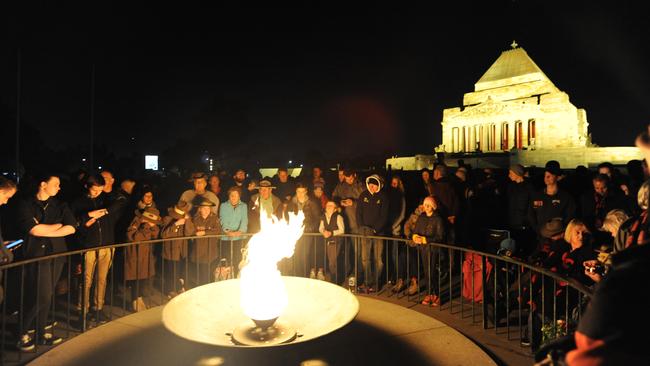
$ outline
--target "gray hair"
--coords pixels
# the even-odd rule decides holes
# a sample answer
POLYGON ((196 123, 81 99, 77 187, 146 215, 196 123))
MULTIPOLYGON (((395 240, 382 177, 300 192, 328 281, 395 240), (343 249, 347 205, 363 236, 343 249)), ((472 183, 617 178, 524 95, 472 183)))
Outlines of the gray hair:
POLYGON ((650 195, 650 180, 648 180, 643 183, 639 189, 637 196, 637 202, 639 206, 642 210, 647 210, 648 208, 648 202, 650 195))
POLYGON ((629 219, 629 217, 624 211, 619 209, 615 209, 608 212, 604 220, 601 228, 615 235, 618 231, 620 227, 623 223, 629 219))

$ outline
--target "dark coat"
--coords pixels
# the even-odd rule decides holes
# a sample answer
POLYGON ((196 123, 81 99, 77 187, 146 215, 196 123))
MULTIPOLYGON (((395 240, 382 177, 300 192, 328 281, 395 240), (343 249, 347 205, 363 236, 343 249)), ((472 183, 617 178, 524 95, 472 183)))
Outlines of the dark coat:
POLYGON ((435 210, 431 216, 427 216, 425 212, 422 213, 418 216, 413 233, 422 236, 426 237, 427 243, 446 243, 446 221, 435 210))
POLYGON ((581 205, 580 216, 590 229, 592 230, 601 228, 606 215, 610 211, 616 209, 621 209, 630 215, 631 211, 625 196, 617 190, 610 189, 602 199, 600 207, 596 207, 596 193, 592 190, 584 193, 581 197, 581 205))
MULTIPOLYGON (((219 254, 219 238, 213 238, 195 238, 190 248, 190 260, 194 262, 205 263, 209 263, 218 258, 219 254)), ((196 231, 205 231, 205 235, 217 235, 221 233, 221 227, 218 216, 212 212, 205 220, 198 212, 193 219, 193 223, 196 231)))
POLYGON ((58 224, 76 226, 76 221, 72 212, 66 203, 54 197, 52 197, 45 201, 40 201, 34 196, 20 202, 16 213, 17 217, 17 225, 25 240, 22 249, 23 258, 27 259, 51 254, 65 252, 67 248, 66 242, 64 237, 37 237, 30 234, 31 229, 38 224, 58 224))
POLYGON ((288 177, 288 181, 283 183, 275 176, 273 182, 274 186, 276 187, 274 191, 274 195, 275 195, 283 202, 290 200, 290 197, 295 194, 295 183, 292 177, 288 177))
MULTIPOLYGON (((162 232, 161 236, 163 239, 167 239, 193 236, 195 233, 195 227, 191 219, 186 219, 184 225, 175 225, 176 219, 170 216, 166 216, 163 220, 162 232)), ((176 240, 165 240, 163 244, 163 258, 167 260, 178 261, 188 256, 188 239, 178 239, 176 240)))
POLYGON ((393 236, 397 237, 401 235, 401 226, 404 221, 406 212, 406 202, 404 192, 396 188, 388 187, 389 207, 388 222, 390 226, 390 232, 393 236))
POLYGON ((383 235, 387 227, 388 219, 389 204, 388 197, 385 192, 382 190, 372 195, 367 189, 359 197, 357 207, 357 224, 361 227, 366 227, 371 229, 375 235, 383 235))
POLYGON ((509 227, 519 229, 523 227, 531 227, 528 216, 528 211, 531 204, 534 193, 534 189, 530 183, 526 181, 519 183, 511 182, 507 188, 508 212, 507 214, 509 227))
MULTIPOLYGON (((139 244, 126 247, 125 254, 125 280, 134 280, 152 278, 155 274, 155 260, 153 254, 152 244, 139 244)), ((157 225, 152 226, 139 217, 135 217, 128 228, 127 235, 129 242, 138 242, 157 239, 161 228, 157 225)))
MULTIPOLYGON (((319 224, 322 211, 320 202, 319 202, 312 198, 310 196, 307 201, 303 204, 302 209, 305 217, 304 222, 304 233, 318 233, 319 224)), ((289 202, 287 206, 287 211, 292 213, 297 214, 300 209, 300 205, 298 202, 296 197, 293 197, 289 202)))
POLYGON ((455 189, 449 178, 444 177, 434 181, 431 185, 431 193, 437 200, 441 215, 452 216, 458 216, 460 212, 460 202, 455 189))
POLYGON ((529 221, 538 233, 545 223, 551 219, 557 217, 561 217, 565 225, 576 216, 576 206, 573 197, 560 188, 555 195, 551 196, 545 193, 545 189, 534 193, 528 212, 529 221))
POLYGON ((646 291, 647 281, 650 276, 650 246, 644 245, 628 249, 612 258, 613 268, 598 285, 585 312, 582 316, 575 334, 577 349, 567 354, 567 359, 578 364, 639 365, 650 364, 650 351, 647 346, 647 341, 645 337, 639 335, 639 330, 644 330, 650 328, 650 317, 639 315, 645 313, 650 302, 650 292, 646 291), (580 359, 583 363, 577 363, 580 359))
POLYGON ((135 205, 132 201, 132 196, 120 188, 118 191, 113 191, 111 195, 109 195, 110 200, 109 205, 109 212, 115 212, 115 216, 113 222, 115 237, 115 243, 121 243, 126 242, 128 239, 126 235, 128 228, 133 217, 131 208, 135 205))
POLYGON ((115 244, 114 224, 119 210, 114 211, 108 210, 109 206, 108 197, 103 192, 94 199, 85 194, 74 201, 71 207, 77 223, 76 230, 77 241, 82 248, 90 248, 107 245, 115 244), (97 219, 90 227, 85 224, 92 218, 87 215, 91 211, 99 209, 107 209, 109 213, 97 219))

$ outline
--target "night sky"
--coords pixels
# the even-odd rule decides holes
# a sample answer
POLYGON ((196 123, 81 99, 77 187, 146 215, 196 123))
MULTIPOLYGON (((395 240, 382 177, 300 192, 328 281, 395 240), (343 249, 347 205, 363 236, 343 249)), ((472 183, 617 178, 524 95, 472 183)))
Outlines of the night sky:
POLYGON ((586 110, 594 142, 602 146, 630 145, 650 115, 649 21, 647 13, 613 1, 604 7, 591 2, 567 2, 459 1, 447 8, 433 1, 424 9, 374 5, 365 9, 327 2, 324 6, 250 8, 200 7, 178 2, 174 8, 160 5, 116 7, 103 4, 85 8, 69 5, 22 6, 8 11, 8 40, 2 49, 1 98, 3 124, 15 124, 17 49, 22 51, 22 123, 35 127, 52 149, 87 149, 90 132, 90 92, 92 64, 96 69, 95 142, 118 155, 163 153, 175 145, 204 149, 225 159, 238 154, 267 154, 284 159, 299 159, 309 153, 327 156, 352 156, 366 154, 404 155, 432 152, 441 140, 442 109, 462 105, 462 97, 515 38, 558 88, 568 93, 573 104, 586 110))

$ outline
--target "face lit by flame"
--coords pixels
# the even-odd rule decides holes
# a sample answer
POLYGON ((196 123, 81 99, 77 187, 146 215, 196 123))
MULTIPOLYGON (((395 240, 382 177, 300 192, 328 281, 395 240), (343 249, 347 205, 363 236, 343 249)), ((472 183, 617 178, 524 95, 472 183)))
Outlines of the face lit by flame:
POLYGON ((279 220, 261 215, 261 231, 253 236, 248 243, 247 262, 241 273, 241 305, 245 314, 252 319, 259 320, 270 320, 280 316, 288 303, 288 297, 281 274, 277 268, 277 263, 284 258, 288 258, 293 255, 296 242, 303 234, 304 213, 300 210, 297 214, 289 213, 289 221, 279 220))

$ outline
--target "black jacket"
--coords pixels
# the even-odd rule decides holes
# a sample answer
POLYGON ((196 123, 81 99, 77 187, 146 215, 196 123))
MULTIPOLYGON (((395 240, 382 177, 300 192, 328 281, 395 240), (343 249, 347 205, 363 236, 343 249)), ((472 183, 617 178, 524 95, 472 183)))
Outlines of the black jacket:
POLYGON ((131 209, 133 205, 132 198, 130 194, 121 189, 112 191, 108 196, 109 213, 112 213, 111 218, 111 224, 115 235, 114 239, 116 243, 123 243, 128 241, 126 234, 133 217, 131 209))
POLYGON ((511 182, 508 186, 507 190, 508 210, 508 223, 511 228, 515 228, 530 227, 531 225, 528 215, 528 210, 531 205, 532 199, 534 194, 534 190, 532 186, 529 182, 525 181, 524 182, 518 183, 511 182))
POLYGON ((431 186, 431 193, 436 199, 440 208, 440 214, 448 216, 458 216, 460 212, 460 202, 455 189, 449 178, 444 177, 433 182, 431 186))
POLYGON ((546 222, 555 217, 561 217, 565 225, 576 216, 576 206, 573 198, 565 191, 560 188, 555 195, 551 196, 547 195, 544 190, 533 193, 532 200, 528 212, 529 221, 534 228, 538 232, 546 222))
POLYGON ((581 205, 580 216, 591 230, 598 229, 600 228, 608 212, 615 209, 622 209, 630 215, 631 211, 625 196, 617 190, 610 189, 605 197, 602 198, 603 202, 600 208, 596 208, 596 200, 595 191, 591 190, 583 194, 580 201, 581 205))
POLYGON ((365 226, 370 228, 378 235, 383 233, 387 226, 389 206, 388 198, 384 191, 381 190, 375 194, 371 194, 367 189, 359 196, 356 214, 357 216, 357 224, 361 227, 365 226))
POLYGON ((72 205, 72 210, 76 220, 77 236, 78 244, 83 248, 91 248, 106 245, 115 244, 114 225, 116 214, 120 211, 110 211, 107 197, 103 192, 99 196, 93 199, 86 194, 74 201, 72 205), (99 209, 105 209, 109 210, 108 214, 103 216, 87 228, 85 224, 92 218, 87 213, 99 209))
POLYGON ((445 220, 439 215, 437 211, 434 211, 432 216, 427 216, 424 211, 417 219, 413 233, 422 236, 426 237, 427 243, 446 243, 446 231, 445 220))
POLYGON ((64 237, 37 237, 30 234, 31 229, 38 224, 58 224, 76 226, 76 221, 71 211, 66 203, 52 197, 45 201, 40 201, 34 196, 26 199, 20 202, 17 211, 17 224, 23 236, 25 241, 21 249, 24 259, 32 258, 57 253, 65 252, 67 248, 66 242, 64 237))
MULTIPOLYGON (((598 285, 585 312, 581 318, 576 333, 576 340, 586 337, 602 342, 590 353, 586 353, 594 363, 603 364, 637 365, 650 364, 650 350, 647 345, 647 338, 638 335, 640 330, 647 330, 650 326, 650 317, 642 315, 647 311, 647 307, 650 300, 650 292, 646 290, 647 280, 650 276, 650 245, 630 247, 612 258, 613 265, 612 269, 598 285)), ((586 351, 583 344, 576 353, 568 357, 574 357, 586 351)))

